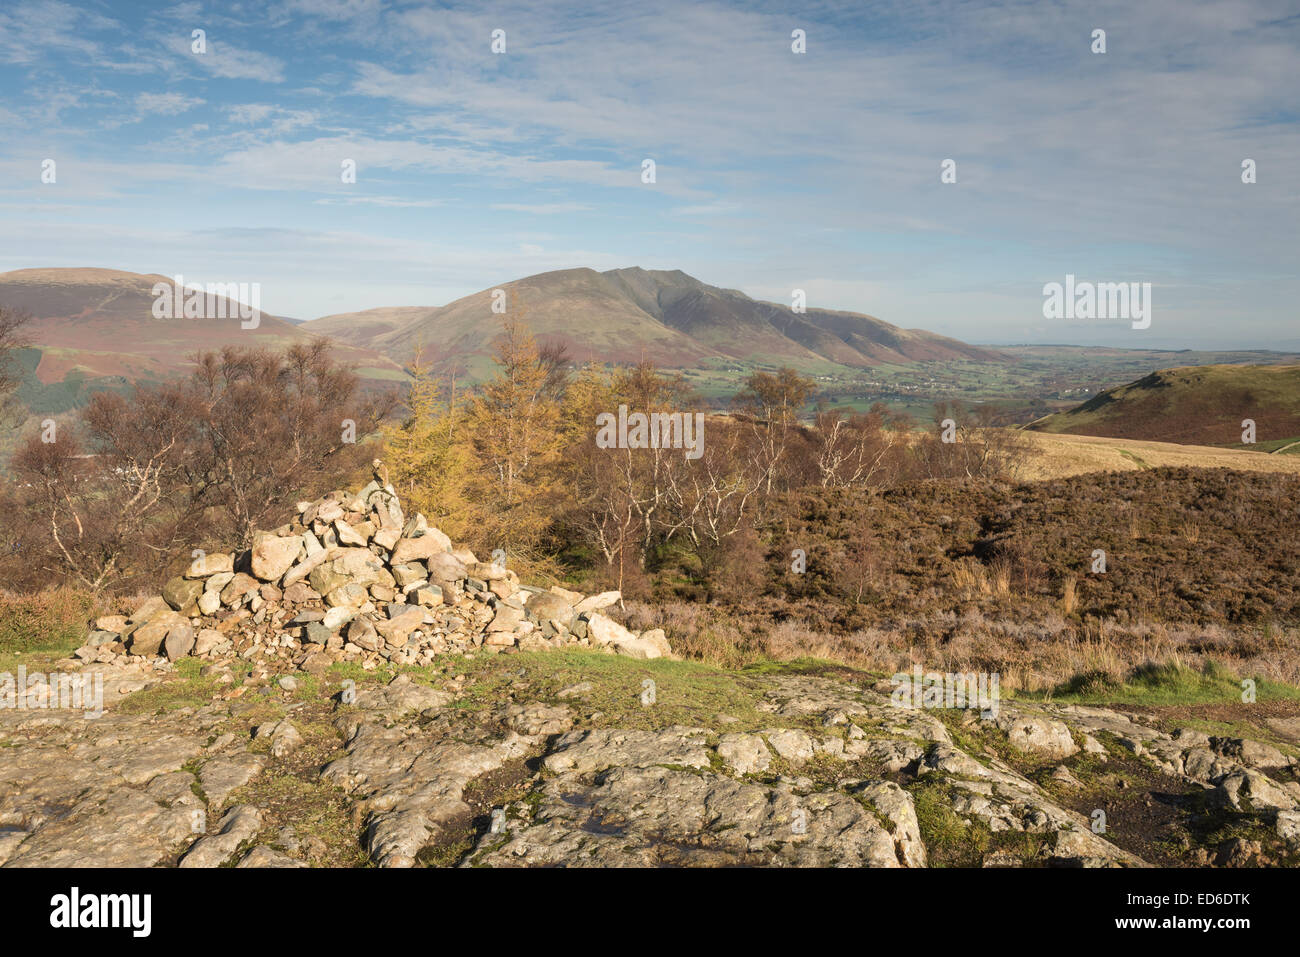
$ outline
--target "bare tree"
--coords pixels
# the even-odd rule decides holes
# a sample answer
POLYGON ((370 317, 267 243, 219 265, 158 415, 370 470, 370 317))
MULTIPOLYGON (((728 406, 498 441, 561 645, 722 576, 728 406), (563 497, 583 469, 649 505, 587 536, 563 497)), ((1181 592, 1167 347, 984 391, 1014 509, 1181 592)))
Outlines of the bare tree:
POLYGON ((836 410, 819 412, 814 420, 813 437, 819 485, 823 488, 861 488, 870 485, 887 466, 887 459, 895 447, 896 432, 884 429, 884 408, 878 405, 866 414, 854 414, 836 410))
POLYGON ((763 490, 765 495, 771 495, 777 483, 778 475, 789 446, 792 432, 796 427, 799 412, 807 402, 815 387, 814 381, 798 374, 794 369, 783 367, 775 373, 755 372, 745 380, 745 387, 734 399, 737 408, 753 415, 752 425, 758 444, 759 463, 764 473, 763 490))
POLYGON ((31 320, 30 314, 21 310, 0 306, 0 423, 8 422, 13 410, 13 395, 20 383, 21 378, 20 371, 15 360, 15 353, 29 343, 24 335, 24 328, 31 320))
POLYGON ((914 458, 927 478, 1012 479, 1022 468, 1032 448, 1030 442, 1020 430, 997 427, 992 424, 997 413, 994 407, 985 405, 969 408, 954 400, 936 403, 934 414, 935 432, 918 440, 913 449, 914 458))
POLYGON ((29 436, 15 454, 12 463, 35 534, 23 544, 26 561, 39 564, 47 571, 97 592, 122 577, 129 568, 147 566, 178 543, 188 497, 177 479, 194 423, 182 389, 174 385, 157 390, 139 389, 130 398, 114 393, 98 393, 82 415, 83 435, 72 424, 48 426, 29 436))

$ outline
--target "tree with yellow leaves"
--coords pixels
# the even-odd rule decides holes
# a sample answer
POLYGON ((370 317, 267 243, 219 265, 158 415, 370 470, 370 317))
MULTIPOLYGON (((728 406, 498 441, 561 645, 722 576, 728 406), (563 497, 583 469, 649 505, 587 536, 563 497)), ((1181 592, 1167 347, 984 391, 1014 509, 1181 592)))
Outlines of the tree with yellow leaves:
POLYGON ((548 502, 556 486, 552 470, 561 449, 560 415, 553 365, 548 362, 525 324, 521 308, 504 319, 503 332, 495 341, 496 376, 481 386, 469 404, 466 429, 478 468, 474 500, 483 506, 482 526, 500 540, 496 546, 528 554, 538 543, 550 521, 548 502))
POLYGON ((385 458, 391 483, 410 510, 422 512, 435 524, 454 538, 463 539, 475 523, 475 511, 466 498, 467 483, 472 472, 471 453, 465 442, 457 439, 454 418, 456 413, 442 397, 442 391, 429 366, 424 363, 421 349, 417 346, 406 402, 407 414, 400 423, 390 425, 384 430, 385 458))

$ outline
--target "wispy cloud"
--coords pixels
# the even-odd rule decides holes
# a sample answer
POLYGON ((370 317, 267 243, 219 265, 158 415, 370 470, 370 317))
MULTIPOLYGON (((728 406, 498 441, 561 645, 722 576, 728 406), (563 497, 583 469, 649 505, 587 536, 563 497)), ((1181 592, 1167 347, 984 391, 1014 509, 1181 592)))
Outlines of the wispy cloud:
MULTIPOLYGON (((217 5, 185 2, 146 13, 93 0, 19 0, 0 9, 0 197, 13 232, 33 238, 12 249, 18 266, 56 261, 71 229, 152 221, 170 200, 215 226, 238 228, 250 262, 282 265, 303 303, 275 307, 299 316, 327 306, 311 292, 315 255, 330 263, 329 303, 393 289, 471 292, 518 269, 628 263, 679 269, 746 291, 809 289, 821 305, 869 312, 900 324, 985 340, 1029 334, 1068 339, 1074 330, 1041 330, 1041 283, 1068 273, 1153 281, 1160 290, 1155 323, 1174 345, 1227 339, 1266 344, 1293 322, 1294 251, 1300 244, 1300 182, 1290 173, 1300 140, 1292 77, 1300 46, 1300 20, 1283 0, 1091 2, 821 2, 794 10, 736 2, 671 0, 649 7, 572 2, 421 5, 381 0, 295 0, 217 5), (343 236, 367 251, 364 274, 301 236, 343 236), (44 156, 59 159, 58 185, 41 185, 34 171, 44 156), (288 258, 271 226, 297 228, 288 258), (1107 29, 1106 54, 1089 51, 1093 28, 1107 29), (1239 181, 1244 158, 1257 162, 1258 183, 1239 181), (191 53, 191 30, 206 30, 207 53, 191 53), (790 31, 807 31, 807 53, 791 52, 790 31), (956 184, 940 183, 942 160, 955 160, 956 184), (425 245, 428 235, 456 236, 452 250, 425 245), (506 30, 506 53, 491 52, 492 30, 506 30), (357 183, 341 181, 344 160, 356 163, 357 183), (655 182, 641 181, 644 159, 656 162, 655 182), (523 235, 544 222, 548 236, 523 235)), ((145 232, 129 246, 150 269, 169 257, 225 256, 215 248, 182 251, 160 228, 151 247, 145 232)))
POLYGON ((205 102, 202 98, 187 96, 181 93, 172 92, 168 93, 141 93, 136 95, 135 104, 140 113, 144 115, 154 115, 171 116, 181 114, 201 105, 205 102))
POLYGON ((268 83, 281 83, 284 78, 284 62, 278 57, 247 48, 241 48, 222 38, 205 35, 203 52, 195 52, 194 45, 196 41, 192 36, 170 35, 163 38, 162 45, 175 56, 173 62, 178 65, 185 63, 219 78, 255 80, 268 83))

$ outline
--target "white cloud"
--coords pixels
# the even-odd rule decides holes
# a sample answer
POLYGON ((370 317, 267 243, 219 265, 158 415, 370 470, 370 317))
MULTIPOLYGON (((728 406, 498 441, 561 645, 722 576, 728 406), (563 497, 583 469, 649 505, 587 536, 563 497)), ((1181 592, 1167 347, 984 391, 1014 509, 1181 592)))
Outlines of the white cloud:
POLYGON ((381 12, 383 5, 382 0, 286 0, 284 6, 286 11, 316 19, 341 22, 363 18, 372 18, 381 12))
POLYGON ((183 94, 174 92, 162 93, 146 93, 137 94, 134 102, 141 115, 178 115, 207 102, 201 98, 187 96, 183 94))
POLYGON ((233 124, 265 127, 269 135, 283 135, 300 128, 317 124, 320 118, 318 112, 307 110, 294 110, 268 104, 256 103, 230 105, 225 109, 228 117, 233 124))
POLYGON ((7 10, 0 9, 0 60, 10 64, 32 64, 46 58, 53 52, 70 54, 89 59, 100 56, 102 45, 87 34, 113 29, 118 25, 110 18, 55 0, 30 0, 9 6, 7 10))
POLYGON ((272 83, 282 82, 284 78, 284 62, 278 58, 254 50, 237 47, 220 36, 209 32, 206 37, 206 53, 193 53, 191 36, 169 35, 163 39, 163 45, 179 58, 218 77, 229 79, 249 79, 272 83))
POLYGON ((234 124, 258 124, 266 120, 278 109, 274 106, 269 104, 237 104, 226 108, 227 115, 234 124))
MULTIPOLYGON (((411 140, 388 140, 358 137, 326 137, 294 142, 258 143, 223 155, 216 164, 216 173, 223 181, 248 188, 267 189, 322 189, 338 184, 342 160, 349 159, 356 161, 358 181, 376 171, 471 175, 481 179, 505 180, 512 183, 560 182, 595 187, 643 188, 639 180, 639 163, 623 169, 599 160, 548 159, 454 146, 442 146, 411 140)), ((681 195, 691 193, 682 186, 660 186, 661 191, 681 195)))

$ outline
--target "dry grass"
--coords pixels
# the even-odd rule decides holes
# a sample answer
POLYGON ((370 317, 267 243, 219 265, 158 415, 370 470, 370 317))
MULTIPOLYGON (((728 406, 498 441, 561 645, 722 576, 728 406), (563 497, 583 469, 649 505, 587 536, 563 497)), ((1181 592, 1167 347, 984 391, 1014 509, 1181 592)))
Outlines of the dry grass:
POLYGON ((1300 477, 1208 469, 1163 468, 1012 485, 913 483, 868 496, 852 493, 802 493, 784 500, 765 528, 767 580, 759 586, 718 587, 708 596, 662 581, 653 604, 629 603, 632 628, 662 627, 680 654, 720 664, 813 656, 891 674, 917 664, 940 671, 997 671, 1007 689, 1048 690, 1083 674, 1117 680, 1150 663, 1197 669, 1218 664, 1240 675, 1300 686, 1300 538, 1292 520, 1300 477), (857 565, 844 561, 854 543, 866 541, 879 562, 866 588, 857 565), (803 574, 790 574, 785 558, 795 546, 806 550, 809 564, 803 574), (1093 568, 1097 550, 1107 554, 1105 573, 1093 568))
POLYGON ((1011 592, 1011 565, 1009 561, 1000 558, 992 561, 991 568, 993 577, 992 586, 992 592, 996 597, 1003 598, 1009 597, 1011 592))
POLYGON ((96 610, 96 600, 89 593, 68 587, 58 587, 31 594, 16 594, 0 591, 0 652, 19 652, 37 649, 73 649, 85 640, 87 620, 96 610))
POLYGON ((1072 575, 1066 578, 1063 584, 1063 591, 1061 603, 1062 613, 1067 616, 1073 615, 1078 608, 1077 579, 1072 575))
POLYGON ((970 599, 991 594, 992 589, 989 581, 986 567, 975 559, 969 558, 955 564, 952 577, 954 586, 962 592, 965 598, 970 599))
POLYGON ((1016 477, 1029 481, 1068 477, 1092 472, 1141 470, 1145 467, 1178 466, 1236 469, 1240 470, 1300 474, 1300 456, 1282 455, 1213 447, 1092 436, 1025 432, 1025 437, 1030 440, 1031 453, 1016 477))
POLYGON ((628 624, 632 627, 664 627, 674 648, 684 656, 731 668, 767 659, 786 660, 813 657, 883 674, 910 670, 914 665, 942 672, 998 672, 1003 691, 1037 693, 1061 687, 1082 674, 1117 682, 1142 667, 1163 666, 1195 669, 1223 666, 1235 674, 1300 687, 1300 630, 1226 628, 1185 624, 1120 626, 1109 620, 1088 620, 1079 626, 1051 613, 1037 620, 987 620, 976 612, 959 621, 895 620, 848 633, 821 630, 795 618, 763 626, 712 618, 712 612, 684 604, 670 609, 630 602, 628 624))

